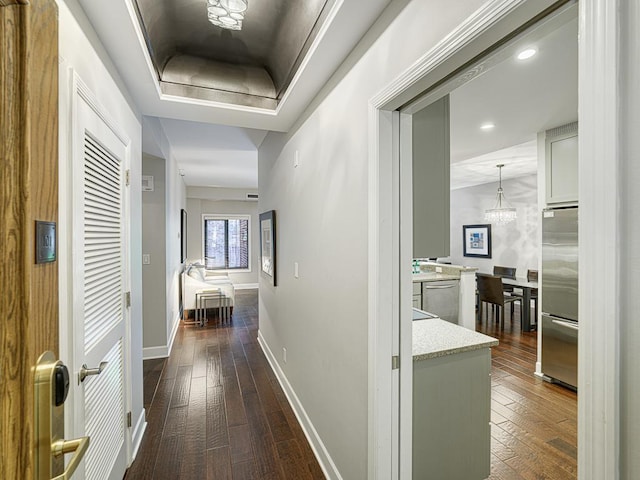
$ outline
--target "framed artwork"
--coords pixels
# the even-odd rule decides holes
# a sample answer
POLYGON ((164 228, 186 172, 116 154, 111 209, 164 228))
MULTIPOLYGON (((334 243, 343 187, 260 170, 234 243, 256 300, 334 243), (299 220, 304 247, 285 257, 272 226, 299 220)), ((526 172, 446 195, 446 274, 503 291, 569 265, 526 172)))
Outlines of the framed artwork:
POLYGON ((481 224, 479 225, 463 225, 463 255, 466 257, 492 258, 491 240, 491 224, 481 224))
POLYGON ((277 286, 276 263, 276 218, 275 211, 273 210, 259 214, 260 226, 260 250, 261 274, 270 281, 273 286, 277 286))
POLYGON ((187 213, 185 209, 181 209, 181 230, 180 234, 181 244, 181 263, 185 263, 187 256, 187 213))

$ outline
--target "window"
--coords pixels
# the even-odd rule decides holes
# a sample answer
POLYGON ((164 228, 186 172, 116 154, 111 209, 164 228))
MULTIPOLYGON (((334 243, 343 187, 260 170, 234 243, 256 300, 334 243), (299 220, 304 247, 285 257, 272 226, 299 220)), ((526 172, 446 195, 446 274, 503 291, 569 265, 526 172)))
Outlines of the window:
POLYGON ((249 270, 250 249, 249 244, 249 232, 250 216, 246 215, 203 215, 204 223, 203 227, 204 237, 204 259, 206 268, 212 270, 249 270))

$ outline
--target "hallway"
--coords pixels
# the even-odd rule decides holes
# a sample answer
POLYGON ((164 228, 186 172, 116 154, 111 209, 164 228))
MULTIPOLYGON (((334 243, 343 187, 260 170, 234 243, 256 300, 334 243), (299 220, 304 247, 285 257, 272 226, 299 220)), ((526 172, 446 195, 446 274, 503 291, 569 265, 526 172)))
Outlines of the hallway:
POLYGON ((145 404, 148 425, 139 451, 125 478, 131 480, 216 479, 324 479, 323 474, 289 404, 256 340, 258 328, 258 290, 236 291, 236 304, 231 325, 220 326, 213 319, 206 328, 180 325, 171 355, 167 360, 145 360, 145 404))

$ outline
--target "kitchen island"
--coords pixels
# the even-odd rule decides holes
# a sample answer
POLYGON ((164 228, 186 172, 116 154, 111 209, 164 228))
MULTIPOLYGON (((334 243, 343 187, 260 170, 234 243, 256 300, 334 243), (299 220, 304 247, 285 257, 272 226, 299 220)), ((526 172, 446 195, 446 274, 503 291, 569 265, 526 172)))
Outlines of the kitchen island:
POLYGON ((490 475, 490 391, 491 348, 499 343, 496 339, 439 319, 413 321, 413 479, 482 480, 490 475))

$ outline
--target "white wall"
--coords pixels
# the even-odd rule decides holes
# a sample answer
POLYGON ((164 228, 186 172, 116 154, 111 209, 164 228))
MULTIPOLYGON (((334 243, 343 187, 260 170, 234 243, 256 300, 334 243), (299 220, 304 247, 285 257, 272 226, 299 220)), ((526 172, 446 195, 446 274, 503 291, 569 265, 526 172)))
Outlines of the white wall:
MULTIPOLYGON (((129 190, 130 200, 129 251, 131 266, 130 274, 132 303, 130 313, 131 408, 134 427, 134 443, 138 441, 143 420, 142 337, 141 205, 141 131, 140 116, 130 100, 115 69, 75 0, 59 0, 59 22, 60 80, 59 85, 60 107, 60 154, 59 159, 60 189, 60 238, 60 319, 61 323, 60 358, 74 371, 78 371, 80 365, 73 365, 72 334, 70 292, 72 291, 69 261, 69 251, 64 250, 70 243, 71 198, 69 194, 71 189, 71 160, 72 156, 70 144, 71 129, 72 69, 76 72, 113 119, 131 140, 130 153, 131 186, 129 190)), ((71 415, 67 415, 66 428, 70 435, 80 432, 74 428, 71 415)), ((73 398, 68 401, 69 412, 73 412, 73 398)))
POLYGON ((622 8, 620 15, 622 30, 621 40, 622 50, 621 60, 622 68, 621 98, 619 103, 621 136, 620 147, 621 162, 620 181, 621 190, 620 194, 621 256, 619 268, 620 292, 620 365, 621 405, 620 418, 621 432, 620 465, 621 479, 629 480, 640 478, 640 412, 637 405, 640 394, 640 323, 637 318, 640 307, 640 296, 637 291, 640 280, 640 251, 637 247, 640 233, 640 146, 640 91, 637 87, 640 83, 640 6, 639 2, 621 2, 622 8))
POLYGON ((259 149, 259 211, 277 210, 278 287, 273 287, 260 278, 260 334, 277 361, 336 468, 328 465, 331 478, 359 479, 367 477, 368 331, 367 292, 368 266, 368 103, 371 98, 467 17, 484 2, 480 0, 450 2, 445 0, 394 2, 367 34, 299 121, 297 129, 289 134, 269 134, 259 149), (299 262, 300 279, 293 278, 293 262, 299 262), (300 152, 300 167, 293 168, 295 150, 300 152), (287 364, 282 359, 282 347, 287 349, 287 364))
POLYGON ((197 187, 190 187, 187 191, 188 237, 188 260, 203 258, 203 222, 202 215, 209 214, 229 214, 250 215, 250 263, 251 271, 239 273, 229 272, 228 276, 236 286, 256 286, 258 282, 259 262, 258 202, 254 201, 239 200, 246 197, 247 192, 258 193, 252 190, 197 187))
POLYGON ((492 273, 494 265, 516 267, 516 275, 525 277, 528 269, 538 270, 539 246, 538 234, 539 226, 537 187, 537 174, 501 182, 508 202, 517 210, 517 220, 506 225, 492 225, 492 259, 463 257, 463 225, 485 224, 484 211, 495 206, 498 182, 479 185, 451 191, 451 220, 450 224, 451 252, 450 259, 453 264, 477 267, 481 272, 492 273))
POLYGON ((143 274, 143 348, 150 349, 157 347, 166 347, 168 340, 167 332, 165 327, 167 307, 166 288, 166 257, 167 247, 166 236, 161 233, 166 231, 167 214, 166 209, 166 187, 165 160, 148 154, 144 152, 142 162, 142 174, 153 176, 154 182, 154 191, 142 191, 142 253, 150 255, 150 264, 142 266, 143 274))
MULTIPOLYGON (((158 293, 166 298, 166 308, 162 316, 149 319, 152 328, 160 331, 158 338, 164 337, 164 343, 154 345, 145 343, 144 357, 149 358, 168 356, 170 352, 180 319, 179 314, 180 275, 183 267, 180 257, 180 210, 186 207, 186 187, 182 178, 179 173, 178 165, 172 153, 169 141, 157 117, 145 117, 143 119, 143 132, 145 148, 161 155, 164 168, 164 204, 165 220, 164 229, 156 228, 156 233, 161 236, 164 231, 164 270, 161 275, 164 280, 164 290, 158 293)), ((145 333, 145 341, 149 338, 145 333)))

